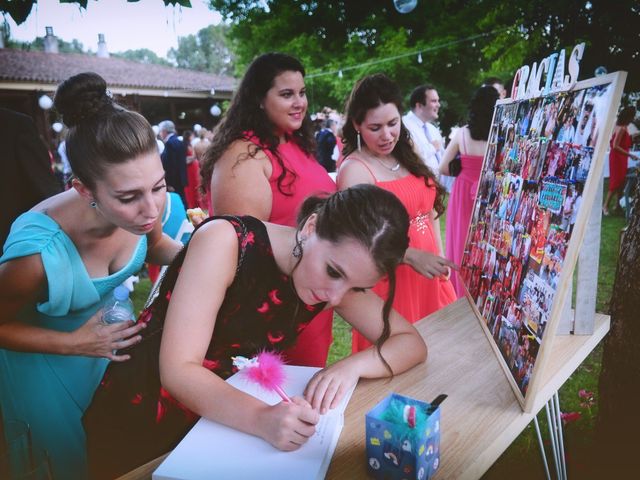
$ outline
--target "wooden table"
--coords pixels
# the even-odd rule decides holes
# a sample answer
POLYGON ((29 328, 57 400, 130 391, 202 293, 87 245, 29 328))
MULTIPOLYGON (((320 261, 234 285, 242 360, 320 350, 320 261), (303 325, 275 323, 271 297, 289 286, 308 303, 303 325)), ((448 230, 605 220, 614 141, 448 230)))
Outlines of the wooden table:
MULTIPOLYGON (((430 348, 427 362, 391 380, 361 380, 345 412, 345 424, 326 478, 331 480, 366 479, 365 436, 364 414, 389 393, 394 392, 427 401, 433 400, 438 394, 445 393, 448 397, 441 406, 441 460, 436 479, 476 479, 482 476, 503 452, 532 420, 535 414, 523 412, 488 341, 466 299, 462 299, 415 324, 430 348)), ((558 336, 554 342, 552 355, 548 365, 543 388, 536 398, 533 411, 538 412, 582 362, 609 330, 609 316, 597 315, 594 334, 587 336, 558 336)), ((121 480, 148 479, 164 457, 146 464, 122 477, 121 480)))

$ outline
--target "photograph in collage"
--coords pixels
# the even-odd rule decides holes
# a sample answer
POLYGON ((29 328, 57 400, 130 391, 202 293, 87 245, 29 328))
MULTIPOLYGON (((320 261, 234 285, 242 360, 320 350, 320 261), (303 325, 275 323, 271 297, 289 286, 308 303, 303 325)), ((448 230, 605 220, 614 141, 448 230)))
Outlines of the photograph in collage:
POLYGON ((578 90, 555 93, 542 97, 499 104, 496 108, 461 268, 461 275, 468 291, 495 341, 522 395, 526 393, 550 315, 569 241, 581 206, 583 190, 600 130, 600 118, 603 123, 610 105, 611 83, 578 90))

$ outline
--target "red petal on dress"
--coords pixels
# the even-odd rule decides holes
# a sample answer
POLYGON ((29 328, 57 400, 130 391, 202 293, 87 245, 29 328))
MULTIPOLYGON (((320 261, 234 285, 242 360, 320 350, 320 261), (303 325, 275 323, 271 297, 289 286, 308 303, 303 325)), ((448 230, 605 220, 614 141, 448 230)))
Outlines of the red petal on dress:
POLYGON ((253 245, 255 240, 255 237, 253 232, 249 232, 241 242, 241 248, 245 249, 247 245, 253 245))
POLYGON ((271 301, 274 305, 278 305, 282 304, 282 301, 277 296, 279 292, 277 289, 275 289, 270 291, 269 291, 268 295, 271 301))
POLYGON ((284 338, 284 334, 281 332, 276 332, 275 334, 271 332, 268 332, 267 335, 269 342, 273 344, 282 341, 284 338))
POLYGON ((167 408, 162 398, 160 398, 157 403, 156 422, 156 423, 160 423, 164 417, 166 413, 167 408))

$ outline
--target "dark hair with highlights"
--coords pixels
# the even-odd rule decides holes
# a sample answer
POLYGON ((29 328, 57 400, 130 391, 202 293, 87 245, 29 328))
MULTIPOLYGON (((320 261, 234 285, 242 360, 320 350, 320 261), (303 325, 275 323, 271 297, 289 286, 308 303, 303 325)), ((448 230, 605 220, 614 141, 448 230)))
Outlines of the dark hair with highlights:
POLYGON ((315 230, 318 237, 336 244, 346 239, 355 240, 368 250, 381 275, 387 275, 389 282, 389 291, 382 310, 383 331, 375 343, 377 351, 389 372, 393 372, 381 353, 381 347, 390 336, 389 316, 395 296, 396 282, 395 272, 409 245, 408 231, 409 225, 408 213, 398 198, 392 193, 371 184, 360 184, 335 193, 327 198, 310 197, 302 204, 298 218, 298 230, 302 228, 309 216, 315 213, 317 216, 315 230))
POLYGON ((63 121, 69 129, 66 139, 66 151, 74 175, 90 189, 94 189, 98 179, 102 177, 108 165, 124 163, 138 156, 152 152, 157 152, 157 145, 153 131, 147 120, 140 114, 127 110, 114 102, 108 93, 105 80, 96 73, 88 72, 72 76, 59 85, 55 95, 54 106, 63 117, 63 121))
MULTIPOLYGON (((203 194, 208 190, 215 164, 234 141, 247 138, 247 133, 251 132, 259 140, 261 147, 254 144, 248 145, 246 158, 254 157, 259 150, 265 149, 272 153, 282 168, 282 172, 277 181, 278 190, 285 195, 292 195, 287 188, 295 181, 295 173, 287 168, 277 152, 279 139, 274 130, 274 126, 261 106, 268 91, 272 88, 275 77, 285 72, 300 72, 304 78, 305 71, 301 63, 294 57, 280 53, 266 53, 256 58, 249 66, 231 101, 229 108, 215 130, 212 141, 205 154, 201 167, 201 173, 203 194)), ((305 153, 311 154, 315 147, 312 122, 306 114, 301 128, 292 134, 293 139, 305 153)))
MULTIPOLYGON (((380 73, 367 76, 359 80, 353 88, 346 105, 347 118, 343 127, 343 140, 345 145, 343 151, 345 157, 356 151, 357 139, 357 133, 354 123, 359 125, 363 122, 368 111, 392 102, 397 108, 399 113, 403 111, 401 94, 398 85, 385 75, 380 73)), ((393 157, 413 175, 424 178, 426 186, 436 186, 436 197, 434 203, 434 209, 439 217, 444 211, 444 188, 440 185, 431 169, 425 165, 413 148, 413 144, 409 132, 400 120, 400 135, 392 153, 393 157)))

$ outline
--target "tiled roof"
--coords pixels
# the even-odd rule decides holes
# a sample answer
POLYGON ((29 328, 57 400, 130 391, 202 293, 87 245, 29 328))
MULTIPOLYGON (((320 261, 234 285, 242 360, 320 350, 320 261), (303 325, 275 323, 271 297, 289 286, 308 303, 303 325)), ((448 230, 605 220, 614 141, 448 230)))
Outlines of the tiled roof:
POLYGON ((209 91, 213 88, 221 93, 234 91, 235 80, 231 77, 164 66, 140 63, 113 57, 105 58, 84 54, 50 53, 9 49, 0 49, 0 81, 39 83, 56 85, 72 75, 83 72, 92 71, 102 76, 110 87, 135 88, 170 90, 209 91))

